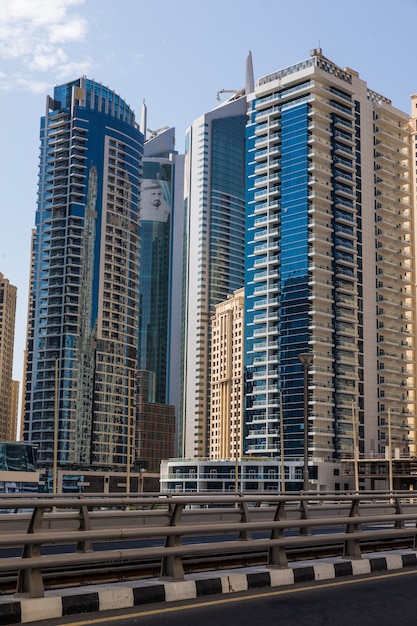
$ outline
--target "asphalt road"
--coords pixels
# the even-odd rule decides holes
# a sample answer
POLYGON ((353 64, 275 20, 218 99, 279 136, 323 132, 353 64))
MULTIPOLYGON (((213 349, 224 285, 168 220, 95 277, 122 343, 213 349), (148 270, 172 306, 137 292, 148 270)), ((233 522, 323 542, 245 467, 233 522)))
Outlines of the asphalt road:
POLYGON ((113 624, 119 626, 275 626, 279 624, 286 626, 417 626, 417 573, 414 569, 395 572, 292 586, 287 588, 265 589, 238 594, 207 597, 187 602, 153 605, 103 614, 96 613, 58 620, 43 621, 41 626, 57 626, 61 624, 76 626, 109 626, 113 624))

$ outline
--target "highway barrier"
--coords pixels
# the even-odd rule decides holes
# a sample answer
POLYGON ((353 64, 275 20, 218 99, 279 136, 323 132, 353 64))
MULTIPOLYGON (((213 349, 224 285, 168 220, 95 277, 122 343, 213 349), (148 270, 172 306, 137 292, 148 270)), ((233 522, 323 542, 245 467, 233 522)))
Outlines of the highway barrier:
POLYGON ((229 554, 265 550, 267 554, 267 565, 271 568, 286 568, 288 564, 288 549, 295 547, 322 547, 343 544, 345 557, 360 559, 364 543, 408 538, 414 549, 417 531, 417 501, 410 492, 357 492, 353 493, 321 494, 314 493, 268 494, 127 494, 120 497, 97 495, 80 496, 58 494, 53 496, 38 495, 27 497, 16 495, 0 496, 0 510, 6 513, 0 516, 0 549, 19 547, 22 555, 0 558, 0 572, 18 571, 16 593, 35 598, 43 597, 45 592, 43 571, 53 567, 72 567, 98 564, 108 569, 115 563, 134 561, 160 560, 160 579, 179 581, 184 579, 183 557, 198 557, 227 550, 229 554), (122 547, 115 549, 95 549, 96 542, 120 542, 122 547), (124 542, 141 541, 137 547, 123 547, 124 542), (55 554, 41 552, 47 546, 54 546, 55 554))

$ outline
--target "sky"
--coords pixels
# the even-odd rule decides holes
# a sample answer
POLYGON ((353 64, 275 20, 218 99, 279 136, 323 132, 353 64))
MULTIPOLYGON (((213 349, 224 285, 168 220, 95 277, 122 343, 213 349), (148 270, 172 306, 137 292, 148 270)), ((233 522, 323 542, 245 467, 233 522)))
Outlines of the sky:
POLYGON ((143 100, 148 105, 147 127, 153 130, 175 125, 178 151, 183 152, 185 129, 198 117, 219 105, 216 96, 220 90, 239 90, 245 86, 245 57, 252 52, 255 79, 308 58, 311 49, 321 47, 324 55, 338 65, 355 69, 370 88, 391 99, 395 107, 410 112, 410 96, 417 92, 416 49, 417 0, 255 0, 157 0, 0 0, 0 272, 18 288, 13 379, 22 381, 27 316, 30 240, 36 211, 40 118, 45 112, 46 95, 52 95, 54 87, 85 74, 118 92, 135 111, 139 122, 143 100))

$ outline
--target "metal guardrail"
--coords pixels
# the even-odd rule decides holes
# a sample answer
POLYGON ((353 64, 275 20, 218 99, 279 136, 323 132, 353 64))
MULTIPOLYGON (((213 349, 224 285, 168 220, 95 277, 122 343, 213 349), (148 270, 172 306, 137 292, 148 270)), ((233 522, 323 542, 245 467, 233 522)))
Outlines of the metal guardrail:
MULTIPOLYGON (((26 532, 1 532, 0 548, 22 547, 21 557, 0 558, 0 572, 18 571, 16 593, 42 598, 45 591, 42 572, 48 568, 101 564, 108 568, 115 563, 155 559, 161 562, 161 578, 181 581, 184 577, 183 557, 190 556, 196 557, 223 551, 234 553, 265 550, 269 567, 284 568, 288 565, 287 548, 343 545, 345 557, 360 558, 364 542, 405 538, 411 538, 414 548, 417 534, 417 501, 410 492, 372 493, 359 492, 342 494, 214 494, 194 495, 128 494, 122 497, 105 497, 101 495, 75 496, 66 495, 25 497, 20 494, 0 497, 0 511, 31 509, 26 532), (145 541, 145 547, 93 550, 93 542, 110 541, 124 542, 133 540, 145 541), (75 545, 74 552, 49 555, 41 552, 42 546, 75 545), (118 511, 118 527, 107 527, 104 521, 118 511), (98 510, 102 519, 102 528, 92 528, 92 521, 98 510), (57 528, 51 523, 55 519, 60 521, 57 528), (189 543, 181 543, 186 536, 189 543)), ((8 514, 7 519, 16 517, 8 514)))

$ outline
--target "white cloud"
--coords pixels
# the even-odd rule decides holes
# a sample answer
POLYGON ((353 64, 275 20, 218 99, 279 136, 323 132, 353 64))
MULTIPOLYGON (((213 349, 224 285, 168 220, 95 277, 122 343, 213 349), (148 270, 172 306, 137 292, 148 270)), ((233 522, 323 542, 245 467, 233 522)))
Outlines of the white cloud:
POLYGON ((58 83, 62 83, 83 75, 91 75, 93 64, 87 59, 83 59, 83 62, 64 63, 57 67, 56 68, 56 77, 58 83))
POLYGON ((38 86, 46 83, 44 74, 48 73, 48 83, 53 83, 67 71, 63 71, 64 65, 66 70, 77 68, 85 74, 91 65, 90 60, 81 57, 85 53, 79 47, 81 58, 77 58, 77 43, 84 42, 87 32, 87 21, 77 9, 83 5, 85 0, 0 0, 0 60, 2 64, 0 76, 0 87, 9 90, 18 87, 37 91, 38 86))
POLYGON ((17 84, 26 90, 34 94, 46 94, 49 87, 48 81, 39 81, 33 80, 26 78, 18 77, 14 80, 16 80, 17 84))
POLYGON ((63 24, 54 24, 49 30, 49 41, 52 43, 60 43, 83 40, 87 31, 86 21, 79 19, 73 19, 63 24))
POLYGON ((32 24, 37 27, 41 27, 50 24, 61 23, 66 19, 68 9, 73 6, 84 4, 84 0, 55 0, 52 2, 49 0, 14 0, 6 2, 2 2, 0 6, 0 19, 3 24, 18 22, 27 22, 32 24))
POLYGON ((35 78, 25 77, 17 74, 11 75, 0 73, 0 92, 9 93, 17 87, 30 92, 33 94, 46 94, 50 86, 49 81, 42 81, 34 79, 35 78))
POLYGON ((55 48, 45 45, 47 46, 39 46, 33 56, 29 64, 29 68, 34 71, 38 71, 42 72, 49 71, 67 61, 68 57, 62 48, 55 48))

